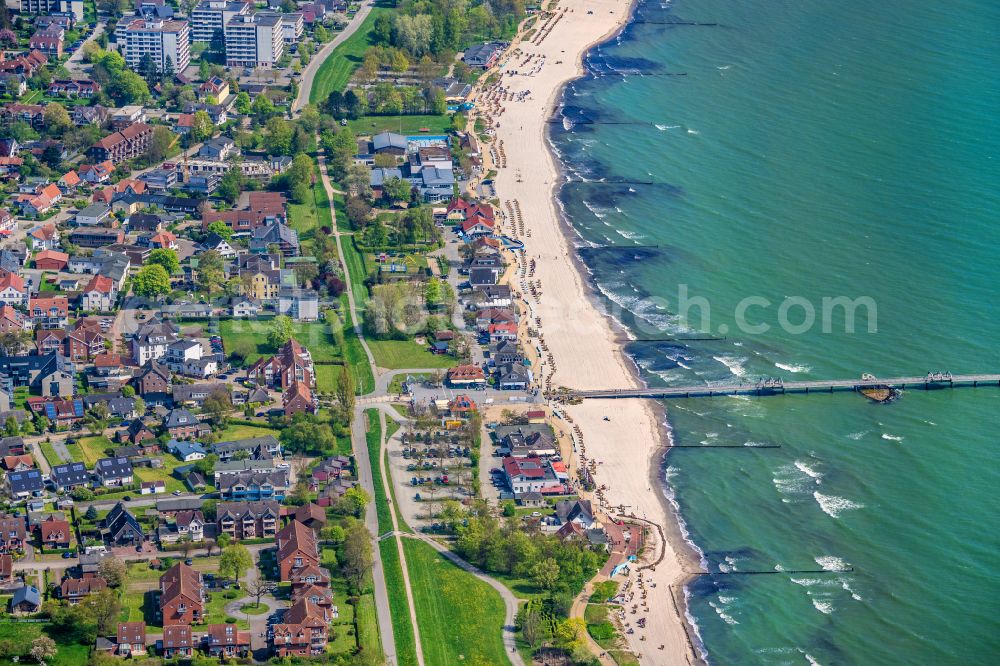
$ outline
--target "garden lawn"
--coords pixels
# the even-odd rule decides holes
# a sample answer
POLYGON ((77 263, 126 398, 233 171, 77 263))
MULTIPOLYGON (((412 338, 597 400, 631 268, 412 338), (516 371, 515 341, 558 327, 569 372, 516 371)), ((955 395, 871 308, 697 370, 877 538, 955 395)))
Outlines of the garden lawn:
POLYGON ((254 438, 271 435, 277 438, 281 433, 277 430, 263 426, 259 427, 240 424, 230 424, 220 434, 218 440, 220 442, 254 438))
POLYGON ((464 571, 441 555, 428 544, 405 538, 403 542, 420 630, 424 657, 426 666, 446 666, 472 660, 476 663, 510 664, 500 635, 505 618, 504 603, 495 590, 469 573, 464 571))
POLYGON ((160 468, 138 467, 134 469, 135 475, 139 482, 163 481, 166 488, 166 492, 171 493, 175 491, 187 492, 187 489, 183 481, 173 476, 172 471, 176 465, 172 467, 166 466, 160 468))
MULTIPOLYGON (((345 338, 344 361, 351 371, 354 377, 357 394, 362 395, 375 391, 375 380, 364 349, 353 327, 349 324, 345 324, 343 329, 345 338)), ((348 312, 348 306, 346 294, 342 296, 343 311, 348 312)))
POLYGON ((381 14, 392 10, 386 7, 375 6, 355 33, 334 49, 321 64, 315 75, 309 98, 310 103, 322 104, 333 90, 343 91, 354 72, 361 64, 365 50, 372 44, 370 36, 376 18, 381 14))
POLYGON ((409 611, 409 605, 402 575, 402 569, 397 548, 396 539, 381 540, 378 544, 382 561, 393 626, 393 633, 397 653, 398 663, 402 666, 417 666, 414 634, 409 611))
MULTIPOLYGON (((39 444, 42 454, 45 458, 51 468, 64 462, 56 453, 51 443, 46 441, 41 441, 39 444)), ((71 454, 75 452, 70 449, 71 454)), ((78 451, 78 447, 74 447, 78 451)))
MULTIPOLYGON (((11 644, 10 657, 24 657, 30 654, 32 641, 42 635, 49 635, 47 631, 49 625, 43 622, 31 623, 0 622, 0 641, 11 644)), ((89 645, 62 642, 57 634, 50 635, 56 642, 58 650, 56 656, 46 661, 47 666, 79 666, 87 661, 90 649, 89 645)), ((6 658, 1 662, 6 664, 14 663, 12 659, 6 658)), ((29 658, 30 663, 35 661, 29 658)))
POLYGON ((354 243, 353 234, 343 234, 341 240, 344 256, 344 261, 350 274, 353 294, 359 313, 363 312, 368 299, 368 290, 364 283, 370 273, 363 255, 357 249, 354 243))
POLYGON ((366 116, 355 120, 349 121, 348 125, 356 135, 373 135, 386 131, 408 135, 419 135, 424 133, 420 131, 425 128, 429 131, 424 134, 430 135, 442 135, 447 133, 451 128, 452 123, 450 114, 440 115, 410 115, 388 116, 366 116))
POLYGON ((77 448, 82 461, 86 463, 88 467, 93 467, 96 461, 99 459, 107 457, 105 450, 109 448, 114 448, 113 444, 107 437, 101 436, 91 436, 78 439, 75 444, 70 444, 66 447, 74 457, 75 461, 77 454, 77 448))
POLYGON ((457 360, 451 355, 439 355, 431 353, 426 346, 417 344, 414 340, 369 340, 368 343, 376 362, 379 367, 390 369, 401 369, 450 368, 457 364, 457 360))
POLYGON ((352 653, 358 645, 357 636, 354 626, 354 606, 347 603, 348 595, 346 583, 343 579, 335 578, 331 580, 330 588, 333 594, 333 604, 338 608, 338 617, 333 620, 331 636, 327 651, 334 654, 343 653, 352 653))
MULTIPOLYGON (((273 355, 276 351, 267 341, 270 324, 269 320, 246 321, 242 320, 219 321, 219 333, 223 339, 225 348, 230 351, 236 348, 237 340, 250 339, 255 349, 246 359, 249 365, 262 357, 273 355)), ((327 323, 323 321, 316 322, 293 322, 293 338, 309 350, 314 361, 331 361, 340 359, 340 353, 334 342, 327 323)))
POLYGON ((246 595, 242 590, 231 590, 229 591, 217 590, 210 593, 211 600, 205 605, 205 622, 208 624, 224 624, 227 617, 233 617, 237 620, 236 624, 240 629, 247 630, 250 628, 245 616, 241 611, 232 616, 228 615, 225 611, 225 606, 236 599, 246 595), (235 592, 232 599, 225 598, 225 592, 235 592))

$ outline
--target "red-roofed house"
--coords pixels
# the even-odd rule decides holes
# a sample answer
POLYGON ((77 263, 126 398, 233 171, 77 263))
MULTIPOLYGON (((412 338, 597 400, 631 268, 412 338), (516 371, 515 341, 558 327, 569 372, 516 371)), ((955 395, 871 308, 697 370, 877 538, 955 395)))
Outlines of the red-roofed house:
POLYGON ((153 129, 150 125, 140 122, 136 122, 121 130, 104 137, 90 148, 91 157, 96 162, 102 162, 109 159, 114 165, 141 155, 149 149, 152 139, 153 129))
POLYGON ((565 488, 549 461, 541 458, 535 457, 518 458, 508 457, 503 460, 503 470, 508 485, 515 494, 534 492, 549 494, 565 492, 565 488))
POLYGON ((59 328, 65 328, 68 324, 68 298, 64 296, 30 298, 28 305, 28 311, 34 325, 44 329, 59 328))
POLYGON ((113 309, 117 294, 117 290, 114 283, 110 278, 100 275, 95 275, 87 285, 81 295, 81 306, 84 310, 102 312, 110 311, 113 309))
POLYGON ((174 624, 170 625, 165 625, 163 629, 162 646, 163 657, 168 659, 177 656, 191 656, 193 647, 192 632, 190 625, 180 624, 174 624))
POLYGON ((34 193, 22 193, 18 195, 17 201, 23 213, 27 215, 42 215, 46 213, 57 203, 62 199, 62 193, 58 186, 52 182, 47 185, 38 187, 34 193))
POLYGON ((484 372, 480 367, 473 365, 459 365, 449 370, 447 374, 447 381, 453 386, 464 386, 485 384, 486 380, 484 372))
POLYGON ((0 278, 0 302, 12 306, 27 306, 28 302, 28 290, 22 277, 13 273, 5 273, 0 278))
POLYGON ((105 161, 92 165, 87 164, 80 167, 79 172, 81 178, 88 183, 95 184, 103 183, 110 179, 115 167, 111 160, 105 160, 105 161))
POLYGON ((308 598, 302 598, 286 611, 281 623, 273 627, 273 645, 276 655, 280 658, 293 655, 298 656, 321 655, 326 649, 330 619, 330 611, 322 606, 312 603, 308 598))
POLYGON ((223 655, 227 657, 238 656, 244 656, 250 651, 250 632, 240 632, 235 624, 213 624, 207 626, 203 641, 204 648, 212 657, 223 655))
POLYGON ((194 122, 194 114, 183 113, 179 115, 175 128, 175 131, 179 134, 184 135, 190 132, 194 122))
POLYGON ((0 209, 0 232, 11 232, 16 226, 16 222, 10 212, 4 209, 0 209))
POLYGON ((178 563, 162 575, 159 582, 160 592, 159 606, 164 624, 188 624, 202 620, 204 610, 205 596, 201 573, 187 565, 183 563, 178 563))
POLYGON ((124 179, 113 185, 94 192, 92 196, 92 201, 96 203, 104 203, 110 205, 116 195, 129 193, 140 194, 145 194, 147 187, 144 181, 129 179, 124 179))
POLYGON ((59 233, 54 223, 47 223, 38 226, 30 231, 27 237, 31 244, 33 249, 37 251, 48 249, 55 249, 59 243, 59 233))
POLYGON ((7 178, 13 175, 19 175, 23 164, 23 159, 19 157, 0 157, 0 178, 7 178))
POLYGON ((69 548, 71 540, 71 528, 69 522, 51 515, 39 524, 39 528, 41 543, 45 548, 56 549, 62 549, 69 548))
POLYGON ((308 413, 312 414, 316 413, 317 408, 313 400, 309 387, 303 382, 296 381, 283 395, 283 411, 286 416, 291 416, 298 413, 308 413))
POLYGON ((177 249, 176 237, 173 233, 165 231, 161 231, 150 238, 150 246, 157 249, 177 249))
POLYGON ((60 179, 58 184, 65 190, 70 190, 76 188, 81 183, 81 179, 76 170, 71 170, 63 175, 60 179))
POLYGON ((6 333, 12 331, 30 331, 32 327, 31 321, 20 312, 10 305, 4 304, 0 306, 0 332, 6 333))
POLYGON ((48 28, 35 32, 29 40, 29 48, 37 50, 52 58, 61 58, 63 54, 63 36, 64 34, 62 30, 55 31, 48 28))
POLYGON ((69 259, 69 255, 65 253, 50 249, 46 249, 39 253, 35 258, 35 262, 36 268, 43 270, 50 270, 59 271, 65 268, 69 259))
POLYGON ((141 621, 135 622, 126 622, 118 624, 117 639, 117 655, 124 656, 146 653, 146 627, 145 623, 141 621))
POLYGON ((316 536, 312 530, 297 520, 293 520, 277 533, 276 538, 277 552, 276 558, 279 566, 280 581, 290 581, 294 575, 307 566, 319 566, 319 555, 316 536))
POLYGON ((517 324, 511 323, 497 323, 489 325, 487 329, 490 341, 494 343, 505 340, 512 341, 517 340, 518 328, 517 324))

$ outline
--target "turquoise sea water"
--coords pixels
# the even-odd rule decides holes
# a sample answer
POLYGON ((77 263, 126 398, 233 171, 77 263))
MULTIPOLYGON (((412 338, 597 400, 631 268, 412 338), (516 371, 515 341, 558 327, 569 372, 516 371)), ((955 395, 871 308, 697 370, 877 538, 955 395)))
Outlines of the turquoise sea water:
MULTIPOLYGON (((551 135, 572 181, 561 192, 561 204, 580 235, 580 253, 609 308, 639 339, 628 347, 649 383, 688 384, 770 376, 789 379, 921 375, 927 371, 1000 372, 1000 314, 995 303, 1000 277, 1000 5, 989 0, 925 1, 678 0, 668 5, 645 2, 622 37, 593 51, 587 61, 592 74, 568 87, 565 98, 566 126, 551 135), (848 334, 843 310, 834 308, 824 332, 823 298, 870 298, 848 334), (780 326, 779 306, 791 296, 787 319, 794 327, 812 307, 817 322, 800 330, 780 326), (679 318, 681 288, 710 307, 691 308, 687 320, 679 318), (740 326, 737 308, 756 297, 745 323, 771 327, 758 334, 740 326)), ((875 405, 854 394, 673 401, 667 404, 672 435, 680 445, 746 445, 741 449, 673 450, 666 472, 684 519, 711 572, 690 587, 691 610, 710 662, 722 664, 976 664, 1000 662, 1000 588, 998 523, 1000 388, 907 392, 893 405, 875 405), (818 570, 816 574, 739 575, 739 571, 818 570)))

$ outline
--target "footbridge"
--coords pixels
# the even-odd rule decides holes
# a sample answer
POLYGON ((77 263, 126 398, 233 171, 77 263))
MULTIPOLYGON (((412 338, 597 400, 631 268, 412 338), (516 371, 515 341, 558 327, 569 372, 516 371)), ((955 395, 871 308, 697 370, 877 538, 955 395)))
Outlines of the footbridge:
POLYGON ((566 400, 579 399, 643 398, 684 398, 741 395, 762 396, 781 395, 789 393, 825 393, 887 389, 910 389, 929 390, 964 387, 996 386, 1000 389, 1000 374, 983 374, 953 375, 949 373, 930 373, 923 376, 877 378, 867 375, 860 379, 789 381, 773 378, 724 384, 623 389, 563 390, 550 393, 549 398, 566 400))

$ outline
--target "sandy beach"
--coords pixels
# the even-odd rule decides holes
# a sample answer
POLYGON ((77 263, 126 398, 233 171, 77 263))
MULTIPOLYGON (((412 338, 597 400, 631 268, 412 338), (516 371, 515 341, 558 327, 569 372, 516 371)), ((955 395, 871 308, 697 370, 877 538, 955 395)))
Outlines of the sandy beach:
MULTIPOLYGON (((477 94, 477 111, 496 132, 486 158, 487 168, 496 169, 495 186, 504 216, 503 232, 525 242, 512 288, 522 294, 530 312, 531 345, 537 345, 543 363, 534 369, 543 388, 616 388, 637 386, 638 380, 619 343, 620 336, 609 319, 597 309, 567 236, 573 232, 561 217, 554 199, 554 189, 560 180, 559 169, 546 139, 547 127, 565 84, 583 73, 582 55, 593 45, 613 36, 629 17, 630 0, 585 0, 571 3, 551 3, 520 40, 511 46, 496 69, 499 80, 477 94)), ((666 545, 658 538, 654 546, 663 558, 654 568, 629 574, 634 585, 640 576, 648 592, 641 608, 626 621, 646 618, 646 628, 627 636, 642 664, 686 664, 698 661, 677 601, 682 601, 686 572, 697 571, 697 559, 684 544, 660 479, 666 440, 663 411, 645 400, 591 401, 560 408, 576 426, 580 457, 594 461, 595 482, 603 487, 604 508, 609 515, 633 515, 659 525, 666 537, 666 545)))

